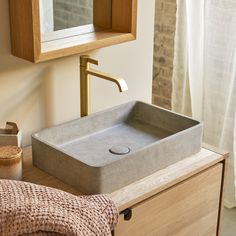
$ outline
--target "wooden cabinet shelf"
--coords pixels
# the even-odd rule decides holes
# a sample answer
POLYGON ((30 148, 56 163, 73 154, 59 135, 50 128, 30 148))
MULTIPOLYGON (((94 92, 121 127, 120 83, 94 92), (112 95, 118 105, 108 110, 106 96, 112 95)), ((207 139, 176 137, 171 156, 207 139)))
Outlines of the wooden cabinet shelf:
POLYGON ((137 0, 93 0, 94 22, 95 28, 99 27, 104 30, 96 31, 84 34, 81 34, 81 27, 76 27, 64 30, 56 31, 49 33, 51 40, 44 40, 49 37, 48 35, 41 35, 40 24, 40 13, 39 0, 9 0, 10 21, 11 29, 11 42, 12 54, 23 59, 36 63, 66 56, 87 52, 96 49, 117 44, 136 39, 137 9, 137 0))

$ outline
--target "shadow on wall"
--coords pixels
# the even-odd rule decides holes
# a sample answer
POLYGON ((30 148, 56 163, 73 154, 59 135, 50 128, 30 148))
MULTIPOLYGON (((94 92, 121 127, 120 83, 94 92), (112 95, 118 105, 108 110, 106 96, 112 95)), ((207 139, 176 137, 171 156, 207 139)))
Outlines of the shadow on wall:
POLYGON ((0 33, 1 37, 0 46, 0 104, 1 109, 0 118, 0 127, 4 127, 6 121, 15 121, 23 131, 24 138, 23 141, 23 145, 30 144, 30 136, 32 132, 32 127, 36 130, 50 125, 53 123, 52 106, 53 102, 52 95, 53 91, 51 86, 53 69, 45 66, 45 64, 36 65, 18 58, 11 55, 10 40, 9 14, 8 5, 8 0, 1 0, 0 5, 0 33))

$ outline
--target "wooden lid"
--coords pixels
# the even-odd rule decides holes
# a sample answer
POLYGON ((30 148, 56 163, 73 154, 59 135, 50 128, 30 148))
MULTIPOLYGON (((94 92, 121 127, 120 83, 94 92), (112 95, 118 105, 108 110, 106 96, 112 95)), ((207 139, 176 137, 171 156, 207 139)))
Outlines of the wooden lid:
POLYGON ((0 159, 12 159, 16 158, 21 157, 22 153, 22 149, 20 147, 14 146, 4 146, 0 147, 0 159))

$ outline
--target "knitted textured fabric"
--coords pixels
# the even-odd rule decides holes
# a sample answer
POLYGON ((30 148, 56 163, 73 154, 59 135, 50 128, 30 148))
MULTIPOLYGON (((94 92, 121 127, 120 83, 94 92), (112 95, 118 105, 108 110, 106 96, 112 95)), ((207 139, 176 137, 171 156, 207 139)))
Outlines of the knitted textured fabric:
POLYGON ((0 180, 0 236, 24 236, 28 235, 35 236, 53 236, 57 235, 80 236, 109 236, 116 225, 118 220, 118 211, 112 200, 106 195, 76 196, 56 189, 18 181, 6 180, 0 180))

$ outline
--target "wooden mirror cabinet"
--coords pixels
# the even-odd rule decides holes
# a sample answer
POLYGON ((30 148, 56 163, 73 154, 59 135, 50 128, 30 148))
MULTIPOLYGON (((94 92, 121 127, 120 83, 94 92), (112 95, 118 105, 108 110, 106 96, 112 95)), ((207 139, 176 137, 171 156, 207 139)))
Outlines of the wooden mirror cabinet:
POLYGON ((11 31, 11 42, 12 54, 18 57, 35 63, 80 53, 84 53, 88 51, 136 39, 137 6, 137 0, 93 0, 93 20, 95 25, 100 27, 103 29, 96 32, 92 32, 84 34, 81 33, 81 28, 79 27, 70 28, 65 30, 55 31, 47 35, 41 35, 40 24, 40 0, 9 0, 10 21, 11 31))

